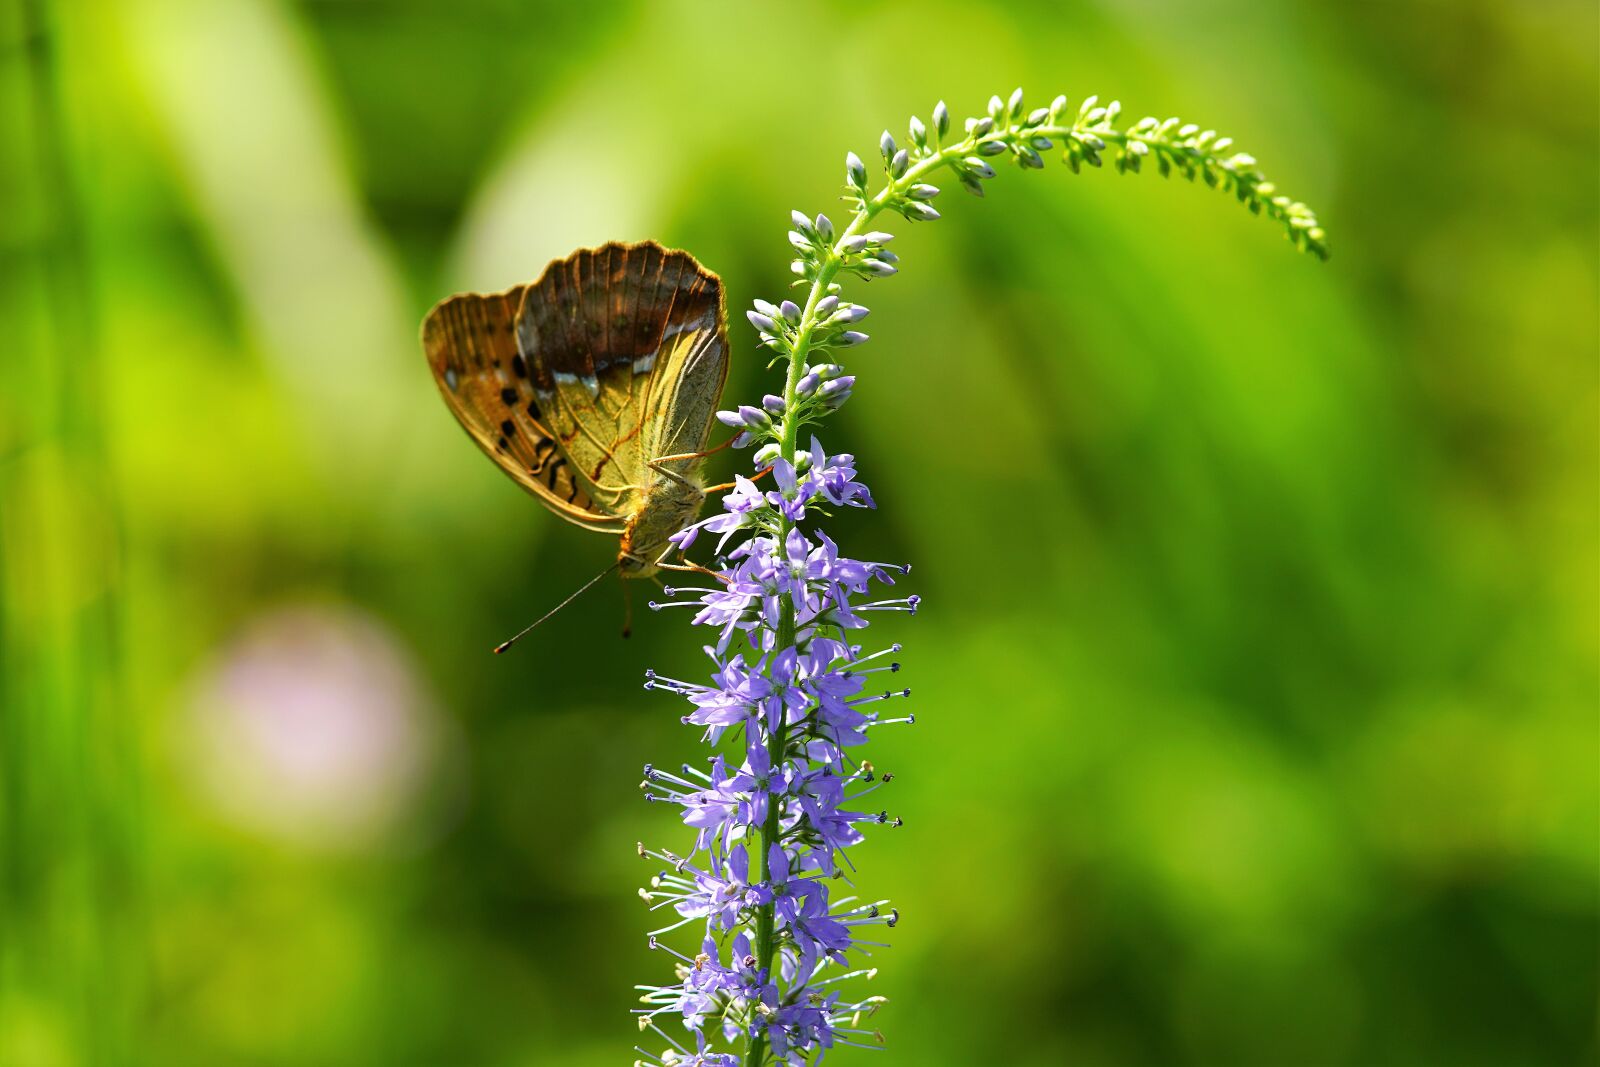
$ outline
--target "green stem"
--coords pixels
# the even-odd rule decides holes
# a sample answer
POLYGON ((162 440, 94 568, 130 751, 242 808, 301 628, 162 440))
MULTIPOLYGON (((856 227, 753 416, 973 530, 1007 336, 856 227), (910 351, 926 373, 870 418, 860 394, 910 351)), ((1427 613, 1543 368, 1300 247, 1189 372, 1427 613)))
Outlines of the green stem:
MULTIPOLYGON (((846 260, 845 242, 865 232, 877 215, 934 172, 958 160, 978 154, 979 142, 998 141, 1013 147, 1044 136, 1060 147, 1069 139, 1098 141, 1124 149, 1137 142, 1141 154, 1166 157, 1165 163, 1178 166, 1187 177, 1203 176, 1209 184, 1223 183, 1254 209, 1288 225, 1291 235, 1321 257, 1326 255, 1322 234, 1309 210, 1280 196, 1250 163, 1236 164, 1182 130, 1173 138, 1167 125, 1118 130, 1105 123, 1086 125, 1081 117, 1074 123, 1047 122, 1032 126, 1006 124, 978 136, 970 134, 917 160, 859 207, 817 267, 789 351, 784 395, 784 419, 779 436, 780 457, 793 464, 801 421, 794 416, 798 387, 820 318, 817 309, 846 260)), ((754 948, 758 964, 776 975, 779 948, 772 902, 757 908, 754 948)), ((780 838, 782 805, 773 797, 761 830, 759 869, 762 882, 770 878, 769 850, 780 838)), ((775 651, 794 645, 797 611, 790 594, 780 600, 780 617, 775 651)), ((769 1045, 763 1033, 748 1041, 744 1067, 764 1067, 769 1045)), ((788 740, 786 725, 781 722, 769 741, 769 760, 774 769, 782 764, 788 740)), ((780 516, 777 548, 787 563, 787 537, 793 523, 780 516)), ((1007 158, 1003 154, 993 157, 997 163, 1007 158)))
MULTIPOLYGON (((830 249, 811 286, 788 363, 784 395, 786 413, 780 437, 780 453, 785 462, 794 463, 800 421, 789 414, 795 410, 797 388, 818 320, 817 307, 844 261, 843 242, 862 232, 893 198, 930 173, 954 159, 973 153, 976 144, 970 137, 912 165, 901 178, 891 181, 858 211, 830 249)), ((776 974, 777 948, 773 902, 757 908, 755 952, 760 965, 776 974)), ((768 856, 771 844, 778 841, 781 824, 781 805, 773 797, 763 825, 759 866, 763 882, 771 877, 768 856)), ((786 648, 794 644, 796 620, 795 605, 787 593, 780 600, 780 617, 776 649, 786 648)), ((749 1040, 745 1061, 746 1067, 759 1067, 766 1062, 767 1042, 764 1034, 749 1040)), ((782 722, 770 740, 769 759, 773 768, 781 765, 787 740, 782 722)), ((787 561, 787 535, 793 527, 786 517, 779 518, 779 550, 787 561)))

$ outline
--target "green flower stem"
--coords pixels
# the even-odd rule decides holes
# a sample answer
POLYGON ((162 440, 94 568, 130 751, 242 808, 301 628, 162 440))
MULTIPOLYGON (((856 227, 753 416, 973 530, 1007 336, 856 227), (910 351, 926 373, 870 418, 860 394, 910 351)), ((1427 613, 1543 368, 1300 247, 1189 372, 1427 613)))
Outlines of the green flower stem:
MULTIPOLYGON (((1076 173, 1082 163, 1100 167, 1108 153, 1119 172, 1138 172, 1149 158, 1165 177, 1175 170, 1185 177, 1232 192, 1250 210, 1285 224, 1289 238, 1303 250, 1325 259, 1328 254, 1324 233, 1310 209, 1277 193, 1248 155, 1230 151, 1231 141, 1175 120, 1144 119, 1126 130, 1113 127, 1119 105, 1096 109, 1093 98, 1083 104, 1074 122, 1059 121, 1063 100, 1050 109, 1048 121, 1034 122, 1014 110, 1008 115, 990 112, 994 125, 941 148, 923 149, 898 178, 886 173, 887 183, 870 199, 858 188, 848 198, 859 204, 850 221, 815 267, 807 298, 787 353, 784 419, 778 438, 781 458, 794 464, 801 421, 796 415, 798 390, 821 318, 816 310, 850 256, 844 249, 850 239, 866 233, 873 220, 887 208, 903 204, 913 186, 951 164, 972 171, 964 161, 972 157, 999 162, 1007 157, 1034 168, 1042 165, 1035 139, 1048 138, 1076 173)), ((780 960, 773 902, 757 909, 754 950, 760 965, 776 976, 780 960)), ((758 867, 763 882, 770 877, 768 854, 781 833, 781 804, 772 800, 763 825, 758 867)), ((781 600, 776 649, 789 648, 795 641, 796 607, 787 593, 781 600)), ((764 1033, 747 1041, 745 1067, 764 1067, 769 1044, 764 1033)), ((772 733, 769 754, 772 767, 781 767, 790 738, 782 724, 772 733)), ((778 528, 780 551, 786 552, 791 523, 783 517, 778 528)), ((982 195, 976 180, 962 183, 982 195)))

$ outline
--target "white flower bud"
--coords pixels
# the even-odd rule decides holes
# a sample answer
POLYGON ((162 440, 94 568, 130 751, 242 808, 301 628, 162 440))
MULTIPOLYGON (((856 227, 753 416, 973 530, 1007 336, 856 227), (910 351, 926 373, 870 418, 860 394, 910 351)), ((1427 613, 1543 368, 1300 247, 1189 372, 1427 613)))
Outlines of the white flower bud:
POLYGON ((847 183, 858 191, 864 192, 867 186, 867 175, 864 163, 854 152, 847 152, 847 183))

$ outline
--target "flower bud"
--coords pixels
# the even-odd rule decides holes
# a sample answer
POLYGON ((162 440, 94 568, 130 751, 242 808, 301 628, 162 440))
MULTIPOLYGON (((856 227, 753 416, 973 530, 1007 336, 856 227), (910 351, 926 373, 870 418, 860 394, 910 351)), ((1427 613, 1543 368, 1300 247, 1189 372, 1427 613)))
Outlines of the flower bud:
POLYGON ((744 424, 743 416, 737 411, 720 410, 716 412, 716 418, 723 424, 732 428, 742 427, 744 424))
POLYGON ((980 155, 987 156, 993 156, 1001 154, 1007 150, 1006 144, 999 140, 991 139, 979 142, 978 149, 980 155))
POLYGON ((795 210, 791 210, 791 216, 792 224, 795 229, 802 232, 808 232, 811 228, 811 222, 809 217, 802 212, 795 210))
POLYGON ((941 217, 940 213, 930 205, 916 201, 909 201, 904 204, 903 210, 906 217, 919 221, 934 221, 941 217))
POLYGON ((852 347, 865 342, 869 339, 869 335, 865 333, 857 331, 842 331, 838 337, 838 342, 841 346, 848 347, 852 347))
POLYGON ((897 273, 897 267, 881 259, 869 258, 862 259, 857 267, 867 274, 878 277, 885 277, 897 273))
POLYGON ((814 370, 802 376, 797 383, 796 388, 797 395, 803 397, 809 397, 814 394, 821 384, 821 378, 814 370))
POLYGON ((855 235, 840 241, 839 250, 845 254, 856 254, 862 252, 867 247, 869 242, 867 237, 863 235, 855 235))
POLYGON ((939 194, 940 190, 937 186, 924 183, 912 184, 907 194, 913 199, 922 201, 931 200, 939 194))
MULTIPOLYGON (((863 306, 855 305, 848 305, 835 313, 827 320, 831 324, 850 324, 863 320, 869 313, 869 309, 863 306)), ((819 313, 821 308, 819 303, 819 313)))
POLYGON ((889 165, 892 176, 898 179, 906 173, 909 165, 909 152, 905 149, 899 149, 892 157, 889 165))
POLYGON ((815 312, 818 317, 825 317, 831 315, 841 302, 837 295, 829 295, 819 300, 815 308, 815 312))
POLYGON ((819 213, 815 220, 815 229, 823 243, 832 243, 835 233, 833 224, 827 215, 819 213))
POLYGON ((792 323, 799 323, 801 316, 801 309, 793 300, 784 300, 779 308, 780 313, 782 317, 792 323))
POLYGON ((792 246, 801 251, 810 251, 813 246, 811 239, 801 232, 792 230, 787 233, 788 239, 792 246))
POLYGON ((762 399, 762 405, 765 410, 773 415, 781 415, 785 409, 785 403, 783 397, 773 394, 765 394, 762 399))
POLYGON ((948 133, 950 125, 950 115, 945 102, 941 100, 937 104, 933 112, 934 125, 939 137, 943 138, 948 133))
POLYGON ((864 163, 854 152, 847 152, 847 183, 858 191, 864 192, 867 186, 867 175, 864 163))
POLYGON ((1012 119, 1019 118, 1022 114, 1024 98, 1023 88, 1019 87, 1014 90, 1009 99, 1007 109, 1008 113, 1012 119))
POLYGON ((963 160, 964 167, 977 177, 985 179, 994 177, 996 172, 988 162, 978 156, 970 156, 963 160))
POLYGON ((885 130, 880 137, 880 151, 886 163, 894 156, 897 149, 896 143, 889 131, 885 130))
POLYGON ((748 405, 741 405, 738 409, 737 413, 742 424, 752 430, 764 430, 770 428, 771 424, 770 417, 761 409, 748 405))
POLYGON ((909 122, 909 140, 919 148, 925 147, 927 143, 927 130, 919 116, 912 116, 909 122))
POLYGON ((988 115, 992 120, 998 120, 1005 112, 1007 104, 997 95, 991 97, 987 107, 988 115))
POLYGON ((760 331, 770 334, 778 334, 778 328, 773 319, 755 310, 746 311, 747 318, 754 327, 760 331))
POLYGON ((781 455, 781 444, 777 442, 772 442, 763 446, 753 454, 752 461, 756 468, 765 468, 775 462, 781 455))
POLYGON ((751 301, 756 310, 769 317, 773 317, 779 314, 777 306, 765 300, 757 298, 751 301))
POLYGON ((967 123, 967 132, 974 137, 981 137, 989 133, 994 127, 994 121, 992 117, 982 117, 984 118, 969 119, 967 123))
POLYGON ((885 245, 892 241, 894 237, 893 234, 881 231, 870 231, 864 236, 869 243, 877 245, 885 245))
POLYGON ((844 404, 851 394, 855 380, 855 376, 844 376, 827 382, 821 387, 819 394, 826 405, 831 409, 836 409, 844 404))

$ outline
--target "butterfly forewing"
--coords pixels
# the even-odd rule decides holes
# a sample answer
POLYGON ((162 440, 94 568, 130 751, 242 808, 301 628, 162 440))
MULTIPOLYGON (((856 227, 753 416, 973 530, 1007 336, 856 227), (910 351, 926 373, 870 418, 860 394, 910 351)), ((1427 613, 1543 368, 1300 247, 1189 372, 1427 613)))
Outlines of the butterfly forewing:
POLYGON ((686 253, 646 244, 610 244, 552 262, 536 283, 496 295, 458 295, 436 306, 424 323, 423 340, 438 387, 460 422, 490 457, 557 514, 588 529, 622 534, 618 561, 625 576, 653 575, 671 534, 693 519, 704 499, 695 476, 727 370, 726 328, 721 282, 686 253), (652 462, 672 455, 670 478, 651 469, 652 462))
POLYGON ((423 326, 423 343, 434 378, 445 401, 472 438, 509 475, 562 517, 589 528, 611 532, 621 530, 625 517, 596 506, 543 421, 526 360, 519 351, 514 323, 526 289, 521 286, 498 295, 462 294, 442 302, 431 311, 423 326))

